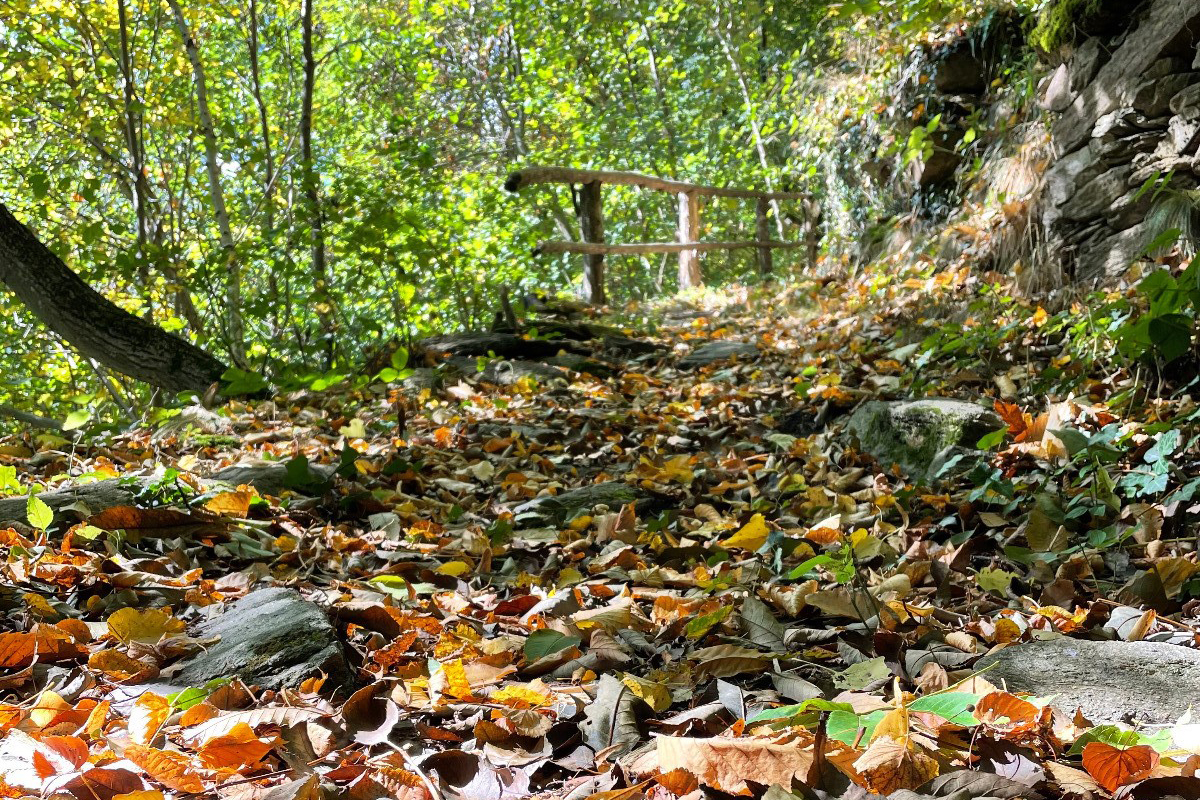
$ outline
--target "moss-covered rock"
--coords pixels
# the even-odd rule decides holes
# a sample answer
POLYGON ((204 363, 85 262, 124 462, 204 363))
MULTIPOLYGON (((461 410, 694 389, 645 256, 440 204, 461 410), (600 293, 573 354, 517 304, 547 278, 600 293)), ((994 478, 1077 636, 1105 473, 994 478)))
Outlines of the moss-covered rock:
POLYGON ((973 451, 979 439, 1003 426, 999 417, 987 408, 959 400, 935 398, 900 402, 869 401, 860 406, 847 422, 846 430, 854 439, 861 450, 872 455, 886 467, 896 464, 915 480, 930 480, 953 454, 973 451))
POLYGON ((640 503, 646 500, 646 495, 630 485, 615 480, 586 486, 564 492, 558 495, 537 497, 517 507, 514 511, 517 521, 522 524, 560 525, 583 513, 590 513, 597 505, 604 505, 614 511, 631 502, 640 503))
POLYGON ((298 686, 304 679, 324 673, 330 686, 342 685, 349 680, 350 672, 335 631, 322 610, 314 604, 305 600, 294 589, 268 588, 251 592, 199 627, 192 635, 204 641, 215 641, 203 652, 180 663, 170 679, 173 685, 198 686, 217 678, 237 676, 247 683, 273 689, 298 686))

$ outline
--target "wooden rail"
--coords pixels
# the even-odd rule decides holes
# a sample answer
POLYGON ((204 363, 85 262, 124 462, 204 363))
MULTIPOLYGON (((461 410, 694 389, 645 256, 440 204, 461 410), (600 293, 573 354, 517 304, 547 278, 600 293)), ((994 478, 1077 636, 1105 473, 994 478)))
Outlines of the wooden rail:
POLYGON ((759 272, 766 277, 773 269, 772 249, 807 247, 810 266, 815 262, 819 240, 819 207, 809 194, 790 192, 776 192, 707 186, 629 172, 552 167, 530 167, 510 174, 504 185, 509 192, 518 192, 524 187, 542 184, 568 184, 575 190, 576 210, 583 242, 547 241, 538 244, 534 253, 580 253, 585 255, 584 296, 594 304, 605 303, 604 259, 607 254, 620 255, 662 253, 678 253, 679 288, 683 289, 702 284, 699 253, 704 251, 755 248, 759 272), (676 194, 678 206, 677 242, 671 243, 609 244, 605 242, 601 190, 604 184, 631 186, 676 194), (756 200, 755 241, 699 242, 699 201, 700 197, 727 197, 756 200), (778 216, 780 201, 801 201, 803 210, 805 240, 794 242, 771 240, 768 214, 773 205, 778 216))

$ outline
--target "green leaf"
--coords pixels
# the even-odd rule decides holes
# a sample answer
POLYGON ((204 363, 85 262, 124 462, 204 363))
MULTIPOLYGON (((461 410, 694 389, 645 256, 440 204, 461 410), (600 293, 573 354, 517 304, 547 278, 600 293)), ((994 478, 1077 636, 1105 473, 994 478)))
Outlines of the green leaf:
POLYGON ((92 416, 88 410, 82 409, 71 412, 63 423, 62 430, 67 431, 77 430, 85 425, 91 420, 92 416))
POLYGON ((976 581, 979 588, 988 591, 994 591, 1004 594, 1008 591, 1012 581, 1018 575, 998 568, 984 567, 977 572, 976 581))
POLYGON ((979 723, 972 714, 973 708, 980 698, 978 694, 966 692, 946 692, 918 698, 907 706, 910 711, 926 712, 935 714, 953 724, 965 727, 971 727, 979 723))
POLYGON ((791 579, 797 579, 812 571, 817 567, 827 565, 832 563, 836 560, 829 554, 822 554, 810 558, 806 560, 789 572, 788 577, 791 579))
POLYGON ((48 529, 54 520, 54 514, 50 507, 43 501, 35 495, 30 495, 27 502, 27 519, 31 527, 44 531, 48 529))
POLYGON ((370 578, 368 582, 374 585, 386 593, 398 599, 408 599, 410 595, 408 590, 409 586, 408 582, 402 577, 395 575, 381 575, 370 578))
POLYGON ((835 685, 842 689, 861 689, 875 682, 891 677, 891 671, 887 666, 883 657, 875 657, 852 665, 842 672, 835 674, 833 678, 835 685))
POLYGON ((889 711, 881 709, 863 715, 859 715, 846 711, 835 711, 831 713, 826 725, 826 730, 829 737, 851 746, 859 736, 859 729, 863 729, 861 740, 865 741, 869 740, 879 722, 889 711))
POLYGON ((985 435, 979 439, 976 445, 977 449, 984 450, 989 450, 997 446, 1002 443, 1007 432, 1007 428, 1004 427, 985 435))
POLYGON ((1150 318, 1148 332, 1152 342, 1165 361, 1171 362, 1187 353, 1191 348, 1193 328, 1193 320, 1186 315, 1177 313, 1150 318))
POLYGON ((541 629, 531 634, 526 641, 524 647, 524 654, 527 661, 532 663, 548 656, 579 644, 581 640, 578 636, 569 635, 550 629, 541 629))
POLYGON ((704 636, 714 627, 729 617, 734 607, 728 605, 710 613, 701 615, 690 620, 685 627, 686 636, 693 639, 698 639, 704 636))
POLYGON ((853 706, 847 703, 835 702, 819 698, 812 698, 801 703, 762 710, 746 721, 750 723, 793 718, 807 713, 824 711, 831 712, 853 713, 853 706))

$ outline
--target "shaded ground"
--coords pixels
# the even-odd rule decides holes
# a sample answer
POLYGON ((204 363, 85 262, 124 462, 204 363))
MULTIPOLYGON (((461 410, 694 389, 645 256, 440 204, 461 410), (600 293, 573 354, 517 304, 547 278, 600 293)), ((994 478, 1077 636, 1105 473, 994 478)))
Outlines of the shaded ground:
POLYGON ((610 376, 460 356, 454 368, 419 373, 400 385, 297 394, 86 447, 24 439, 0 448, 9 495, 35 484, 126 478, 122 506, 32 505, 7 533, 0 660, 8 703, 0 706, 0 775, 13 797, 45 788, 77 797, 156 796, 423 798, 792 796, 998 797, 1105 796, 1123 786, 1135 797, 1196 796, 1194 726, 1126 733, 1061 700, 1022 698, 994 686, 972 666, 988 650, 1057 634, 1195 646, 1189 600, 1197 567, 1190 533, 1190 400, 1135 404, 1135 375, 1082 355, 1103 341, 1070 333, 1070 316, 1011 301, 979 307, 977 280, 954 273, 705 299, 662 315, 654 349, 633 347, 613 335, 537 354, 610 376), (314 633, 312 679, 296 685, 178 682, 233 625, 202 621, 262 586, 292 587, 330 618, 338 662, 314 633), (995 408, 1006 425, 946 457, 942 477, 917 484, 843 433, 848 412, 863 400, 945 396, 995 408), (250 460, 227 487, 201 481, 250 460))

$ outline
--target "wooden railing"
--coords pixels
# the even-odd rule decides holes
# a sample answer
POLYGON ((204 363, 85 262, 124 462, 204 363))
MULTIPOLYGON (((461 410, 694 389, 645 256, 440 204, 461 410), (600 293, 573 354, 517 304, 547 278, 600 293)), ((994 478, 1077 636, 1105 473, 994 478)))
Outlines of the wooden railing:
POLYGON ((806 247, 810 266, 815 263, 819 241, 819 207, 810 195, 793 192, 776 192, 708 186, 620 171, 591 170, 560 167, 531 167, 512 173, 505 182, 505 189, 513 193, 537 184, 566 184, 572 186, 582 241, 543 241, 535 249, 534 253, 579 253, 585 256, 583 295, 590 303, 605 303, 604 275, 606 254, 623 255, 662 253, 678 253, 678 281, 680 290, 703 283, 699 255, 703 251, 755 248, 759 272, 765 277, 773 271, 772 250, 806 247), (632 186, 676 194, 678 206, 678 222, 675 242, 612 244, 605 241, 601 188, 604 184, 632 186), (699 242, 699 198, 706 196, 756 200, 755 240, 699 242), (800 220, 804 236, 802 241, 771 240, 768 214, 772 204, 780 221, 780 202, 797 201, 801 204, 800 220))

